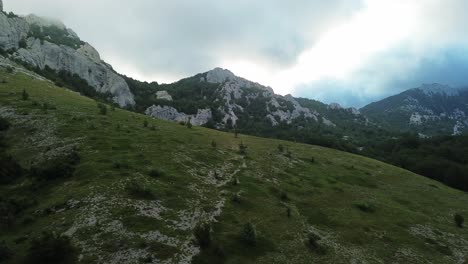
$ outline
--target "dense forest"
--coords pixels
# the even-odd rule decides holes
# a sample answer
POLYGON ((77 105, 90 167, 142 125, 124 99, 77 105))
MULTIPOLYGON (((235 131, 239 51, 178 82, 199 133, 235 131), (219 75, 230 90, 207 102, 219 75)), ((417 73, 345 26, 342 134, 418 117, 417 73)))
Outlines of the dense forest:
POLYGON ((461 190, 468 191, 468 136, 442 136, 425 139, 421 139, 417 135, 405 134, 397 139, 391 139, 381 142, 377 142, 366 149, 362 154, 406 169, 444 183, 450 186, 461 190))

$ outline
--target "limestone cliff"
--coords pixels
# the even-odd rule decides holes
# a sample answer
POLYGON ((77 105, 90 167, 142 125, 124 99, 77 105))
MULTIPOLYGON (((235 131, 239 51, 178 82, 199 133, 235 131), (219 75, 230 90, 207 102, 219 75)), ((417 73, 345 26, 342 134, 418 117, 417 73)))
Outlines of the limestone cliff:
POLYGON ((75 32, 68 28, 61 22, 32 15, 10 18, 3 13, 0 13, 0 47, 4 50, 8 50, 12 53, 10 57, 27 63, 31 65, 43 69, 47 66, 54 70, 59 71, 63 70, 77 75, 88 82, 88 84, 101 93, 110 93, 114 101, 123 107, 135 104, 134 97, 124 79, 115 72, 109 65, 102 61, 97 51, 90 45, 81 41, 78 37, 75 32), (60 30, 63 34, 61 41, 65 43, 69 42, 80 43, 77 47, 69 45, 63 44, 47 35, 47 30, 60 30), (37 37, 38 32, 41 34, 42 38, 37 37), (33 35, 33 28, 37 32, 33 35), (23 42, 22 46, 19 42, 23 42))

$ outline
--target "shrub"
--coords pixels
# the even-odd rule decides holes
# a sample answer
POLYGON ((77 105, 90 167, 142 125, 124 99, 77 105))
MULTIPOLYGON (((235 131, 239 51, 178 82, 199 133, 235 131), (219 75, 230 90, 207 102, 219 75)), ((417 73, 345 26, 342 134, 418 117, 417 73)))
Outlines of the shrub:
POLYGON ((313 157, 311 157, 309 161, 312 163, 316 162, 315 161, 315 158, 313 157))
POLYGON ((367 202, 359 201, 354 203, 354 206, 360 210, 367 213, 371 213, 375 212, 375 206, 367 202))
POLYGON ((241 233, 241 239, 244 243, 245 244, 249 246, 255 246, 257 242, 257 233, 255 228, 253 224, 249 222, 244 225, 244 226, 241 233))
POLYGON ((201 248, 206 248, 210 246, 212 238, 211 237, 211 228, 209 224, 201 224, 197 226, 194 231, 194 235, 198 244, 201 248))
POLYGON ((144 120, 143 125, 145 128, 148 127, 148 121, 146 120, 144 120))
POLYGON ((241 143, 239 145, 239 152, 241 155, 245 155, 247 152, 246 153, 247 147, 247 146, 243 144, 242 140, 241 143))
POLYGON ((6 241, 2 241, 1 243, 0 241, 0 263, 2 263, 7 260, 11 258, 13 256, 13 252, 9 249, 5 242, 6 241))
POLYGON ((234 130, 234 134, 235 138, 238 138, 238 131, 236 127, 234 130))
POLYGON ((459 214, 455 214, 454 216, 454 220, 456 224, 459 228, 463 228, 464 221, 464 217, 463 216, 459 214))
POLYGON ((240 193, 238 193, 234 194, 234 196, 232 197, 232 201, 236 203, 241 203, 241 198, 239 194, 240 193))
POLYGON ((22 100, 28 100, 29 96, 29 94, 25 91, 27 90, 23 89, 22 94, 22 100))
POLYGON ((148 174, 151 177, 156 178, 164 175, 164 174, 161 170, 154 168, 150 170, 148 174))
POLYGON ((292 215, 292 211, 290 207, 288 206, 286 209, 287 216, 289 219, 292 215))
POLYGON ((189 118, 186 124, 187 128, 191 129, 192 127, 191 118, 189 118))
POLYGON ((69 154, 63 157, 53 160, 49 160, 38 165, 32 168, 31 171, 32 176, 42 180, 52 180, 56 179, 69 177, 73 175, 76 165, 80 162, 80 158, 77 152, 74 150, 69 154))
POLYGON ((149 189, 145 187, 135 180, 133 180, 126 186, 126 190, 128 194, 138 199, 150 200, 155 199, 155 196, 153 192, 149 189))
POLYGON ((232 181, 232 185, 236 186, 240 184, 240 182, 238 178, 236 176, 232 181))
POLYGON ((22 38, 19 42, 18 44, 20 48, 22 48, 26 49, 27 47, 27 42, 25 38, 22 38))
POLYGON ((71 243, 70 239, 68 237, 60 236, 50 232, 42 233, 42 236, 33 240, 26 256, 26 263, 49 264, 61 264, 74 263, 76 258, 76 250, 71 243))
POLYGON ((8 184, 13 182, 18 178, 22 176, 23 171, 21 167, 18 163, 13 157, 0 155, 0 185, 4 184, 8 184))
POLYGON ((97 105, 99 109, 99 113, 102 115, 106 115, 107 113, 107 106, 101 103, 97 103, 99 104, 97 105))
POLYGON ((150 130, 155 131, 156 129, 157 128, 153 125, 151 125, 150 130))
POLYGON ((308 245, 311 249, 316 250, 321 248, 319 244, 319 242, 321 239, 321 237, 317 234, 313 232, 309 232, 308 237, 308 245))
POLYGON ((283 153, 284 151, 284 146, 281 144, 279 144, 278 147, 277 146, 279 152, 283 153))
POLYGON ((10 123, 7 119, 0 117, 0 131, 4 131, 8 129, 9 129, 10 125, 10 123))
POLYGON ((217 143, 213 140, 212 139, 211 146, 212 148, 216 148, 217 147, 217 143))
POLYGON ((289 199, 289 197, 287 193, 283 191, 282 191, 280 195, 281 200, 286 201, 290 200, 289 199))
POLYGON ((13 73, 14 69, 10 66, 7 66, 6 69, 7 73, 11 73, 9 74, 13 73))

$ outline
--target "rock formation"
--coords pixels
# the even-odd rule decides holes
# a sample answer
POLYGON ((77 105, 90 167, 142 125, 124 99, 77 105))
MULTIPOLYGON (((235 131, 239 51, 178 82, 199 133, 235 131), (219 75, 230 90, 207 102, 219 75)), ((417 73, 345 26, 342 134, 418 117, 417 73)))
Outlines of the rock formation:
POLYGON ((186 122, 190 120, 192 125, 200 126, 206 124, 212 117, 212 113, 210 109, 198 109, 197 115, 188 115, 182 112, 178 112, 175 108, 168 106, 159 106, 153 105, 146 110, 144 114, 151 116, 155 118, 172 121, 181 122, 186 122))
POLYGON ((53 26, 58 28, 69 34, 66 37, 79 40, 78 36, 72 30, 65 27, 61 22, 43 18, 33 15, 23 17, 9 18, 4 14, 0 12, 0 46, 5 50, 13 49, 17 51, 12 54, 12 58, 31 64, 29 65, 43 69, 47 66, 57 71, 66 71, 77 75, 88 82, 98 92, 111 94, 114 101, 123 107, 135 104, 134 97, 124 79, 115 72, 110 65, 101 60, 99 54, 92 46, 87 43, 82 42, 81 46, 77 49, 64 45, 55 44, 51 41, 36 38, 30 34, 30 29, 33 24, 41 28, 53 26), (27 46, 20 47, 18 43, 22 40, 26 40, 27 46))

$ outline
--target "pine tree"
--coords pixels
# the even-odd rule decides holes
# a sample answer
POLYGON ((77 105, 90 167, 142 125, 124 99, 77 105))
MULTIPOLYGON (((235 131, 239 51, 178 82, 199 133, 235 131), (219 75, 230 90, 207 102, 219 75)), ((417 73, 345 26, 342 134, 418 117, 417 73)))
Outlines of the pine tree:
POLYGON ((257 242, 257 235, 256 230, 253 224, 249 222, 244 225, 241 235, 242 241, 246 244, 250 246, 255 246, 257 242))

